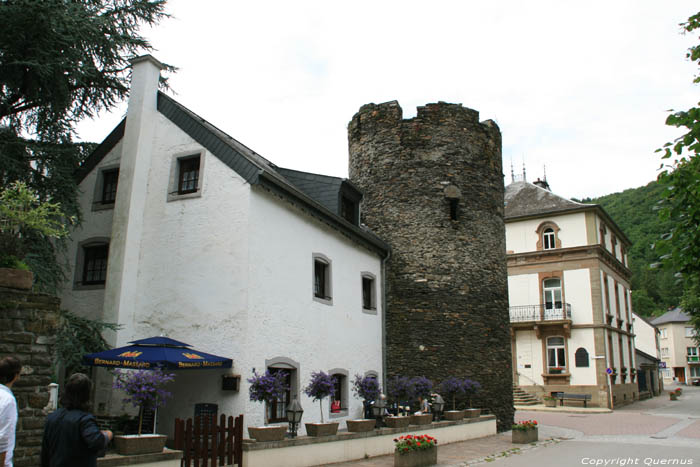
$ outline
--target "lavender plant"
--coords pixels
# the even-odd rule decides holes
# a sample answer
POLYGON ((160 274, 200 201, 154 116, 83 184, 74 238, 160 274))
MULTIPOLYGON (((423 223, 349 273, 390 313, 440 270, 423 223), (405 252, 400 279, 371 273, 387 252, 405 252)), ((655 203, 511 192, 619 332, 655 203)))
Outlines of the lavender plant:
POLYGON ((371 375, 363 377, 359 375, 356 375, 353 381, 353 394, 362 398, 365 402, 376 401, 379 397, 381 393, 381 389, 378 381, 376 377, 371 375))
POLYGON ((440 390, 442 394, 446 396, 448 399, 451 398, 453 407, 452 410, 456 410, 456 401, 457 395, 461 394, 465 394, 464 382, 465 381, 451 376, 441 382, 440 386, 440 390))
POLYGON ((116 378, 113 384, 113 388, 123 390, 127 395, 123 400, 124 403, 130 403, 139 409, 139 417, 138 434, 140 435, 142 431, 142 425, 144 410, 165 406, 165 401, 173 395, 162 387, 174 380, 174 374, 165 374, 161 368, 145 370, 123 370, 115 369, 114 374, 116 378))
MULTIPOLYGON (((260 402, 264 402, 270 404, 274 401, 283 399, 290 386, 286 385, 285 374, 281 372, 270 372, 268 369, 263 375, 259 375, 253 369, 253 376, 246 381, 250 384, 249 391, 249 397, 251 401, 260 402)), ((264 418, 264 423, 267 424, 267 412, 264 418)))
POLYGON ((413 397, 412 393, 413 389, 409 378, 404 376, 399 376, 397 375, 387 381, 387 394, 397 405, 401 406, 403 401, 407 401, 413 397))
POLYGON ((410 384, 412 388, 413 397, 421 397, 425 399, 429 398, 431 394, 433 386, 432 381, 424 376, 418 376, 410 379, 410 384))
POLYGON ((333 394, 336 382, 336 378, 322 371, 317 372, 312 372, 311 379, 308 385, 304 390, 304 392, 307 396, 312 397, 314 401, 318 400, 321 408, 321 422, 324 423, 323 413, 322 400, 332 394, 333 394))
POLYGON ((471 408, 471 399, 474 394, 481 388, 481 384, 468 378, 463 381, 464 391, 466 393, 468 400, 468 404, 471 408))

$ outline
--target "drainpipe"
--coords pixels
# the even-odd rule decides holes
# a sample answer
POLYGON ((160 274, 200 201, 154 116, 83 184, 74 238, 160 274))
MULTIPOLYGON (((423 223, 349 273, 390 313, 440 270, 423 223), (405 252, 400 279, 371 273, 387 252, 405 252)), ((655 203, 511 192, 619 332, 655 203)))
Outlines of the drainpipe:
POLYGON ((382 287, 382 327, 381 331, 382 347, 382 387, 386 393, 387 370, 386 357, 386 317, 387 309, 386 311, 387 295, 386 289, 387 281, 386 277, 387 267, 387 263, 391 256, 391 251, 390 249, 382 260, 381 265, 382 287))

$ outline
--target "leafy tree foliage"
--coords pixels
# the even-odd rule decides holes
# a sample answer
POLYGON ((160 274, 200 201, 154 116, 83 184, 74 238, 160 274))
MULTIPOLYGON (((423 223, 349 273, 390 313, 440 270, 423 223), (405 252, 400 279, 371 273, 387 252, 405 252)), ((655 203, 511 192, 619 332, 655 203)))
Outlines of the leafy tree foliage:
MULTIPOLYGON (((99 110, 111 108, 128 94, 129 59, 138 54, 150 51, 153 47, 138 33, 141 24, 152 26, 168 15, 164 11, 165 0, 0 0, 0 185, 6 186, 15 181, 22 181, 39 195, 40 200, 59 204, 68 218, 80 219, 75 171, 94 148, 95 144, 74 144, 72 139, 74 124, 83 118, 94 116, 99 110)), ((28 234, 32 247, 24 260, 34 272, 40 289, 53 293, 63 279, 62 267, 56 261, 56 248, 62 245, 28 234)))
POLYGON ((92 320, 82 317, 68 311, 61 310, 59 320, 59 326, 56 338, 56 349, 59 362, 65 369, 65 374, 69 375, 76 372, 90 372, 82 363, 82 355, 106 350, 110 348, 102 336, 102 332, 106 330, 116 331, 121 327, 113 323, 109 323, 92 320))
MULTIPOLYGON (((693 107, 687 110, 675 112, 668 116, 665 124, 685 129, 685 133, 673 142, 666 143, 661 150, 662 158, 668 161, 659 177, 659 182, 666 188, 660 214, 662 220, 671 222, 671 228, 663 234, 661 241, 656 243, 665 267, 672 270, 684 284, 683 308, 690 313, 696 329, 700 332, 700 309, 698 305, 700 294, 700 102, 697 107, 693 107)), ((690 17, 682 26, 685 33, 693 33, 700 28, 700 12, 690 17)), ((700 43, 688 49, 687 57, 700 66, 700 43)), ((694 83, 700 83, 700 74, 693 79, 694 83)))

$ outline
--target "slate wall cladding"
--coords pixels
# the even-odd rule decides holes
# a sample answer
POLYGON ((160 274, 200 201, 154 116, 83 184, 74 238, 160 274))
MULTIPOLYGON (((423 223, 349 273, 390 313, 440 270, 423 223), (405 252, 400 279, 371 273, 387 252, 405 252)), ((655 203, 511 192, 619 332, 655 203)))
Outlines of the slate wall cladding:
POLYGON ((57 327, 59 303, 57 298, 43 294, 39 294, 0 287, 0 358, 11 355, 18 357, 23 365, 22 375, 12 389, 18 403, 19 414, 14 455, 14 467, 33 467, 40 464, 40 450, 46 413, 42 410, 48 405, 48 386, 52 381, 53 346, 57 327))
POLYGON ((513 420, 512 369, 508 305, 503 202, 504 198, 500 131, 493 121, 478 122, 478 112, 457 104, 437 103, 419 107, 417 117, 403 120, 401 107, 394 101, 382 104, 369 104, 362 107, 349 124, 350 180, 364 191, 361 221, 392 246, 392 254, 388 264, 386 330, 387 356, 387 375, 424 375, 437 382, 448 376, 469 377, 480 382, 483 388, 473 401, 473 406, 487 408, 497 415, 499 431, 509 430, 513 420), (452 220, 450 202, 445 195, 447 186, 460 191, 456 220, 452 220))

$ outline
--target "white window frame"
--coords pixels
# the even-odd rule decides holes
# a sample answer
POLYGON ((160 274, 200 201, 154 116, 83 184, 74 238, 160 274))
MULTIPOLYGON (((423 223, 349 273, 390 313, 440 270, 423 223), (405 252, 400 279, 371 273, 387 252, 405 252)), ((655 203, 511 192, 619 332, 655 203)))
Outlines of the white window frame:
POLYGON ((667 338, 667 328, 660 328, 660 338, 665 339, 667 338))
POLYGON ((361 304, 363 313, 377 315, 377 294, 376 287, 377 283, 376 276, 370 272, 365 271, 361 273, 361 304), (364 297, 365 291, 365 280, 370 280, 370 308, 365 307, 365 301, 364 297))
POLYGON ((170 175, 168 187, 167 202, 201 197, 203 192, 205 168, 205 151, 202 149, 195 150, 177 153, 172 156, 170 171, 170 175), (199 172, 196 191, 189 193, 179 194, 179 188, 180 168, 182 161, 188 160, 199 156, 199 172))
POLYGON ((332 269, 332 260, 322 253, 313 253, 312 256, 311 278, 312 300, 326 305, 333 305, 332 269), (325 275, 324 279, 325 285, 325 296, 323 297, 317 296, 316 289, 316 264, 317 262, 325 264, 325 275))
POLYGON ((548 314, 558 314, 564 309, 563 300, 563 294, 562 279, 558 277, 551 277, 544 279, 542 283, 543 299, 545 317, 548 317, 548 314), (547 286, 546 282, 558 281, 559 286, 547 286), (551 303, 551 308, 547 308, 547 303, 551 303), (552 299, 548 301, 548 296, 552 299), (557 302, 560 305, 557 307, 557 302))
POLYGON ((552 227, 547 227, 543 230, 542 237, 542 246, 543 250, 549 250, 556 249, 556 233, 552 227))
POLYGON ((668 358, 669 356, 669 348, 667 347, 662 347, 661 350, 661 356, 664 358, 668 358))
POLYGON ((546 342, 547 356, 547 369, 556 368, 562 368, 564 372, 567 368, 566 347, 566 340, 564 336, 551 336, 547 338, 546 342), (553 339, 561 339, 561 344, 552 344, 549 342, 553 339), (553 355, 555 363, 554 365, 551 364, 550 355, 550 350, 554 351, 553 355), (559 362, 560 358, 564 360, 563 362, 559 362))

